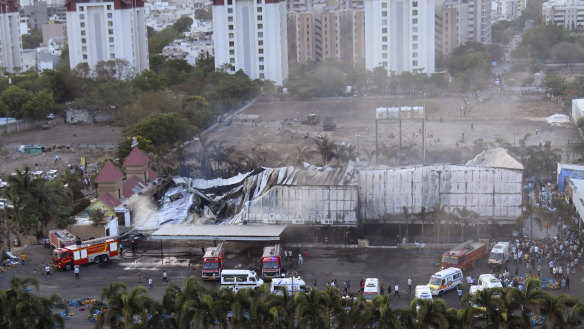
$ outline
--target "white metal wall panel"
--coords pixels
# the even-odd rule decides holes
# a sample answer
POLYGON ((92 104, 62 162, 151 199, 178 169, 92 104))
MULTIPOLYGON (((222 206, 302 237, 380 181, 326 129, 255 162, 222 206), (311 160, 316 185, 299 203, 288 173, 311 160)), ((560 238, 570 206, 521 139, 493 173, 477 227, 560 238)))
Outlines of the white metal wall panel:
POLYGON ((472 166, 434 165, 435 166, 381 169, 361 169, 358 176, 360 207, 360 214, 364 222, 370 221, 374 222, 388 218, 400 218, 403 212, 402 207, 406 206, 411 213, 419 213, 422 206, 428 210, 439 200, 446 206, 448 211, 452 211, 456 208, 466 207, 478 213, 482 217, 496 222, 507 223, 514 221, 521 211, 518 206, 522 199, 523 170, 472 166))

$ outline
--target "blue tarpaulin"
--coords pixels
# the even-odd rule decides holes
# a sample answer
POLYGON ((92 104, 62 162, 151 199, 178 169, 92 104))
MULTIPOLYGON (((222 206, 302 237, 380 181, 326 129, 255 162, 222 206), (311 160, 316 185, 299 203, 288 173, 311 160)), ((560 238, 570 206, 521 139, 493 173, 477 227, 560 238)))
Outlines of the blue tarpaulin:
POLYGON ((580 170, 568 169, 563 168, 565 169, 561 169, 557 184, 560 192, 564 192, 564 185, 565 179, 566 177, 571 178, 580 179, 584 179, 584 171, 580 170))

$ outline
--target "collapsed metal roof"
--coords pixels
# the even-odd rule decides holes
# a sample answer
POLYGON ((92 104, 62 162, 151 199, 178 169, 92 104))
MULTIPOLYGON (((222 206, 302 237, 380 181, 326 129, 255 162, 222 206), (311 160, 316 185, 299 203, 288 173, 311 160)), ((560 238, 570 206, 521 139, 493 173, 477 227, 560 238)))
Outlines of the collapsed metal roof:
POLYGON ((169 224, 163 226, 158 230, 152 234, 152 239, 159 239, 163 240, 168 239, 210 240, 233 241, 278 241, 282 233, 286 227, 285 225, 202 225, 176 224, 169 224))

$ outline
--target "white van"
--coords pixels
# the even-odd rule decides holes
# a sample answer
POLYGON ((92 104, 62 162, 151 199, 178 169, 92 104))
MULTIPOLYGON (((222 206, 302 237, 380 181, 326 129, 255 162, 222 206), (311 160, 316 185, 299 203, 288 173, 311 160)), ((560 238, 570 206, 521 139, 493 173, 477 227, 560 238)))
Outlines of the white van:
POLYGON ((364 287, 363 296, 367 301, 373 300, 376 296, 380 294, 380 288, 379 279, 377 278, 366 278, 364 287))
POLYGON ((510 259, 511 255, 510 245, 509 242, 498 242, 492 249, 488 261, 488 265, 493 267, 497 266, 501 266, 505 264, 510 259))
POLYGON ((236 292, 240 289, 251 288, 255 288, 260 286, 264 283, 262 279, 258 279, 256 272, 252 270, 228 270, 224 269, 221 273, 221 288, 229 288, 236 292))
POLYGON ((463 274, 461 269, 453 267, 450 267, 433 274, 429 281, 428 285, 432 291, 432 295, 438 295, 448 291, 457 287, 458 286, 462 287, 463 283, 463 274))
POLYGON ((415 297, 419 299, 424 299, 431 300, 433 299, 432 295, 432 292, 429 286, 425 285, 417 285, 415 288, 415 297))
POLYGON ((478 285, 479 285, 487 289, 498 288, 503 288, 503 286, 500 280, 496 278, 493 274, 481 274, 479 277, 478 281, 478 285))
POLYGON ((308 292, 309 290, 306 285, 304 280, 299 277, 273 278, 271 282, 271 292, 275 294, 282 295, 285 289, 291 296, 300 292, 308 292))

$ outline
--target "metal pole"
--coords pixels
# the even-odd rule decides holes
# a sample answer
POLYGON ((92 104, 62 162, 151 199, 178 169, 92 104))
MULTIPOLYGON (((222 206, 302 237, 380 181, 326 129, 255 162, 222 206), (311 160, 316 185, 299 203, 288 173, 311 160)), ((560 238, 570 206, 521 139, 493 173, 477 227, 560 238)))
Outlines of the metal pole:
POLYGON ((378 121, 376 118, 375 123, 375 130, 376 146, 376 165, 378 162, 378 121))
POLYGON ((422 146, 423 160, 423 164, 425 164, 426 155, 425 148, 425 119, 422 119, 422 146))
POLYGON ((161 257, 162 266, 164 266, 164 260, 163 262, 164 257, 163 252, 163 246, 162 239, 160 239, 160 243, 161 257))
POLYGON ((398 164, 401 165, 402 155, 402 121, 403 120, 399 119, 399 157, 398 164))

